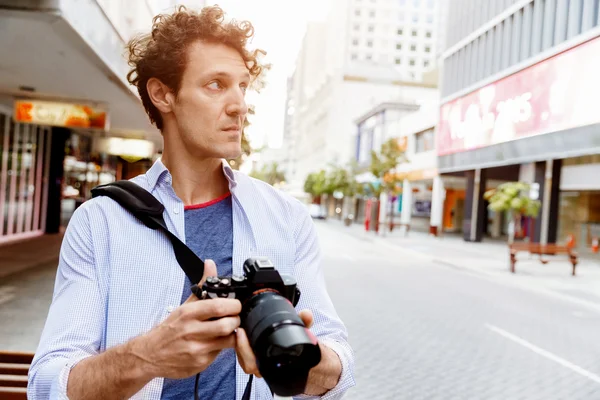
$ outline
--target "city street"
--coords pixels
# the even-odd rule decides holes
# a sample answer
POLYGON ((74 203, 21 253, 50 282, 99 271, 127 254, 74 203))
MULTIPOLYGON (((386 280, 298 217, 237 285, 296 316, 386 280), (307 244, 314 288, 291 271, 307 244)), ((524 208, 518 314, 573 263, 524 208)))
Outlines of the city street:
MULTIPOLYGON (((356 355, 356 386, 345 398, 352 399, 600 399, 600 345, 596 337, 600 327, 600 314, 589 307, 585 307, 550 296, 503 284, 443 264, 426 261, 400 246, 388 246, 373 235, 358 237, 336 221, 317 222, 317 226, 323 249, 325 273, 331 295, 341 316, 347 325, 356 355)), ((0 349, 35 351, 52 293, 55 266, 49 265, 4 279, 0 291, 0 349)))

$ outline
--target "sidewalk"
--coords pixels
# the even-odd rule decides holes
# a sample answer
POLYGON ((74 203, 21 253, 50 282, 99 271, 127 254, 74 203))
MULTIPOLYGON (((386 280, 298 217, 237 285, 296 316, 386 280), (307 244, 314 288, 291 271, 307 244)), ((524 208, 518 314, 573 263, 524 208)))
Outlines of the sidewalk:
POLYGON ((509 253, 507 244, 503 242, 489 241, 478 243, 465 242, 462 237, 451 235, 435 237, 419 232, 411 232, 405 237, 403 230, 398 229, 391 233, 364 232, 364 225, 354 224, 350 227, 343 226, 340 220, 328 220, 326 223, 340 230, 359 238, 388 246, 423 260, 484 277, 494 281, 520 287, 526 290, 541 292, 600 310, 600 260, 596 257, 580 257, 575 277, 571 276, 572 267, 566 255, 547 257, 551 261, 544 265, 540 262, 538 257, 523 253, 517 254, 516 273, 510 273, 509 253))
POLYGON ((59 252, 62 241, 63 233, 46 235, 14 243, 2 245, 0 247, 0 279, 19 272, 54 262, 58 263, 59 252))

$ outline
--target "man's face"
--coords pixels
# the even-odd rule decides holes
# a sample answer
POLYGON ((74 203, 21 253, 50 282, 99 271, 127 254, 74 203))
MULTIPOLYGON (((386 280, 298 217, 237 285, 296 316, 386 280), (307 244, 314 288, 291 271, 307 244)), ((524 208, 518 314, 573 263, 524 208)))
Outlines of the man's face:
POLYGON ((201 158, 237 158, 241 153, 241 135, 243 124, 248 110, 245 101, 245 92, 250 83, 250 75, 241 55, 234 49, 222 44, 197 42, 189 46, 187 57, 187 63, 173 110, 177 122, 180 139, 191 154, 201 158))

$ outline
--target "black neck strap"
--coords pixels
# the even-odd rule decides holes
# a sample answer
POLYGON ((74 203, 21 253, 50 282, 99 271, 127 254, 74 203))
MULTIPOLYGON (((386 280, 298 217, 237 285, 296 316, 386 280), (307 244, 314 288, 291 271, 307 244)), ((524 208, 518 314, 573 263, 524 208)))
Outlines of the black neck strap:
POLYGON ((155 230, 160 229, 168 238, 171 241, 177 261, 187 276, 190 280, 192 284, 198 284, 202 279, 204 272, 204 263, 192 250, 167 228, 163 215, 164 207, 155 197, 146 190, 131 181, 123 180, 99 186, 92 189, 92 197, 105 196, 109 197, 118 203, 130 212, 148 227, 155 230))

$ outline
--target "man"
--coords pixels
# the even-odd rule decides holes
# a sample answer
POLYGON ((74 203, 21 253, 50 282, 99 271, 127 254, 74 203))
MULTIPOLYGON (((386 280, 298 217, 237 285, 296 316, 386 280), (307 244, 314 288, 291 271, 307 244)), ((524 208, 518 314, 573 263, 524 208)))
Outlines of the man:
MULTIPOLYGON (((169 228, 206 262, 204 276, 242 274, 242 262, 249 257, 262 255, 270 258, 280 272, 294 275, 303 294, 297 307, 303 320, 317 336, 323 360, 311 370, 304 395, 337 400, 353 383, 353 353, 347 342, 347 333, 329 298, 319 263, 319 249, 314 227, 304 205, 266 185, 231 169, 223 159, 241 155, 241 134, 246 115, 245 91, 259 78, 261 70, 256 51, 252 53, 244 48, 254 32, 251 23, 225 23, 222 9, 210 6, 197 13, 181 8, 172 14, 155 17, 152 33, 129 42, 131 72, 127 79, 136 86, 150 119, 161 130, 164 140, 163 155, 146 174, 133 179, 165 205, 164 217, 169 228)), ((240 301, 233 299, 198 300, 190 291, 191 283, 177 263, 171 244, 163 233, 147 228, 115 202, 104 196, 85 202, 72 217, 62 245, 53 301, 38 349, 30 370, 28 391, 29 399, 68 398, 72 400, 121 398, 156 399, 193 398, 195 375, 199 372, 198 393, 200 399, 240 399, 250 373, 260 377, 246 334, 239 326, 240 301)), ((264 380, 256 379, 251 392, 256 400, 273 398, 264 380)))

